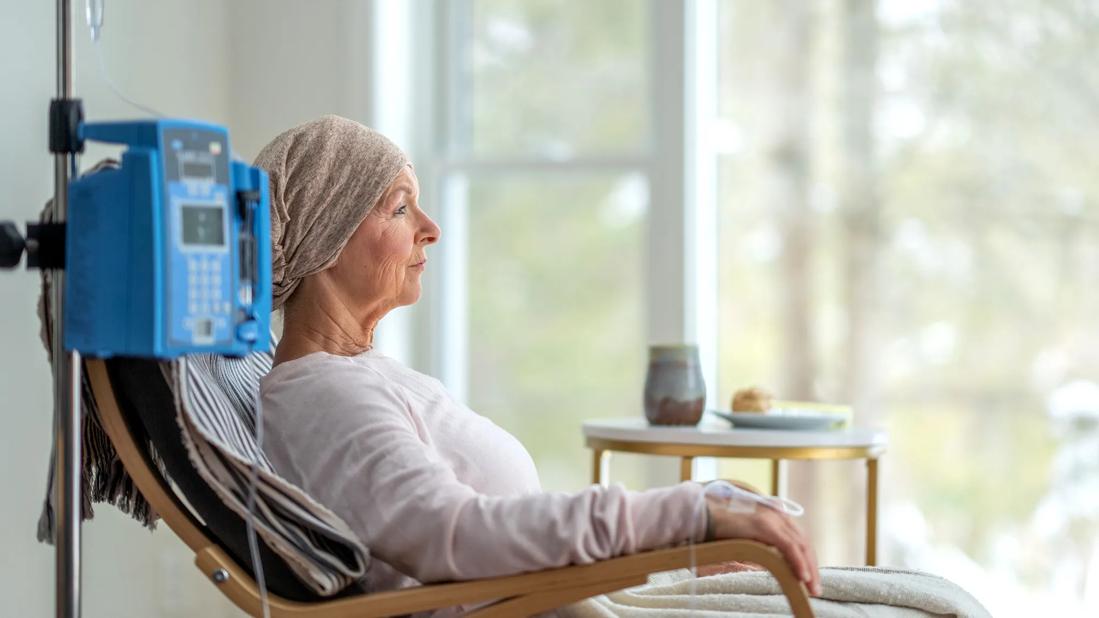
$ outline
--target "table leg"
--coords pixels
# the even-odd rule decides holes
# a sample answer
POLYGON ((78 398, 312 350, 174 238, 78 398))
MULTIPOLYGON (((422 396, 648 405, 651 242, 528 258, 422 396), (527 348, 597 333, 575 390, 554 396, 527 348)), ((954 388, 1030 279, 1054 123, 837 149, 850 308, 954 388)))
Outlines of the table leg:
POLYGON ((602 484, 604 475, 604 451, 600 449, 593 449, 593 484, 602 484))
POLYGON ((771 478, 771 495, 776 496, 780 496, 781 486, 781 478, 782 460, 778 459, 772 459, 771 478))
POLYGON ((877 566, 878 500, 878 460, 870 457, 867 461, 867 501, 866 522, 867 526, 866 551, 866 565, 871 566, 877 566))
POLYGON ((692 480, 693 472, 693 457, 681 457, 680 476, 681 481, 688 481, 692 480))

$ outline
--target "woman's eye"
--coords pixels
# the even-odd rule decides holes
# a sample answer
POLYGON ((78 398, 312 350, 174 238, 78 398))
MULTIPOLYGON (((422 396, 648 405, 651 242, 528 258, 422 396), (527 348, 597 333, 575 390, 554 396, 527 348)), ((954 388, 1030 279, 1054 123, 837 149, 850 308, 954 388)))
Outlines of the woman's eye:
POLYGON ((407 205, 402 205, 394 211, 394 214, 403 215, 403 214, 407 214, 407 205))

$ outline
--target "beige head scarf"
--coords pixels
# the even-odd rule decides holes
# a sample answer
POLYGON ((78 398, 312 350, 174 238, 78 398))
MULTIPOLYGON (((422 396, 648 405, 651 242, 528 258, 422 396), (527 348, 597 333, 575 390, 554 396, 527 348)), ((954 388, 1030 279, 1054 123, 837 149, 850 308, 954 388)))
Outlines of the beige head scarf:
POLYGON ((325 269, 333 264, 354 232, 404 166, 409 165, 408 157, 384 136, 361 124, 338 116, 329 115, 288 130, 274 139, 258 155, 255 165, 267 171, 270 179, 273 309, 281 307, 296 289, 302 278, 325 269))

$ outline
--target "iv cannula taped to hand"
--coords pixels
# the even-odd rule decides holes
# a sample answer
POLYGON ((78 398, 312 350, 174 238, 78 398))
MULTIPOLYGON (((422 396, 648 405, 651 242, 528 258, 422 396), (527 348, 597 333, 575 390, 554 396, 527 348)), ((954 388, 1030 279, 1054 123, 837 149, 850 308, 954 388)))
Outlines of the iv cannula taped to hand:
POLYGON ((795 501, 785 498, 774 496, 765 496, 743 489, 724 480, 717 480, 709 483, 705 486, 704 495, 708 498, 723 502, 730 511, 741 513, 753 513, 761 505, 786 514, 792 517, 800 517, 804 512, 804 507, 795 501))

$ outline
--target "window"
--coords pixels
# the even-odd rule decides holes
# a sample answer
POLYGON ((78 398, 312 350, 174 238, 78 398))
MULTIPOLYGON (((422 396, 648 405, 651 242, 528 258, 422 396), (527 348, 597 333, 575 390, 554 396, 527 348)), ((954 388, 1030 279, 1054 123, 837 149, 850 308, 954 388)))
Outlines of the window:
MULTIPOLYGON (((1017 0, 1004 4, 883 0, 754 2, 743 0, 557 2, 548 0, 424 0, 436 27, 422 40, 431 64, 415 93, 426 107, 416 161, 430 206, 444 229, 429 292, 432 361, 423 364, 466 402, 517 435, 533 453, 548 489, 575 489, 589 479, 591 459, 580 443, 579 422, 591 416, 640 416, 645 344, 683 340, 699 342, 712 405, 725 405, 736 388, 758 383, 785 397, 854 403, 858 422, 886 426, 892 441, 882 467, 882 561, 942 573, 976 594, 996 614, 1093 614, 1099 599, 1099 490, 1099 331, 1096 327, 1099 220, 1090 212, 1099 188, 1091 171, 1097 63, 1087 62, 1095 16, 1087 5, 1017 0)), ((862 473, 849 464, 816 464, 792 469, 790 493, 813 508, 812 527, 826 563, 858 563, 862 546, 862 473)), ((633 462, 612 475, 636 487, 662 479, 633 462)), ((751 478, 761 467, 738 464, 695 472, 751 478)))
MULTIPOLYGON (((893 445, 884 460, 883 563, 914 566, 947 575, 976 594, 995 615, 1084 614, 1099 608, 1099 504, 1099 369, 1096 276, 1099 228, 1090 206, 1099 193, 1092 167, 1096 71, 1088 61, 1094 9, 1071 3, 1014 2, 1006 5, 885 1, 763 3, 723 0, 719 3, 719 102, 715 124, 720 224, 720 370, 723 399, 741 384, 764 383, 784 397, 855 402, 857 418, 886 425, 893 445)), ((850 466, 799 468, 793 493, 858 503, 862 490, 850 466)), ((822 506, 815 528, 848 537, 825 545, 859 551, 859 514, 822 506)))
MULTIPOLYGON (((439 371, 447 385, 471 406, 517 436, 533 454, 546 489, 580 489, 591 477, 591 460, 582 443, 579 424, 586 418, 638 414, 645 361, 645 258, 652 151, 648 5, 630 0, 614 0, 595 4, 505 0, 468 0, 435 4, 441 33, 434 80, 443 105, 431 169, 440 199, 435 206, 444 233, 435 311, 442 321, 439 371)), ((640 478, 624 469, 616 478, 628 482, 640 478)))
POLYGON ((583 419, 598 416, 623 416, 636 413, 637 386, 643 379, 645 346, 642 335, 642 251, 647 188, 640 174, 592 176, 573 173, 562 175, 509 175, 503 179, 482 179, 469 182, 469 396, 473 407, 519 437, 536 460, 545 487, 581 488, 590 475, 590 458, 583 452, 578 428, 583 419))
POLYGON ((651 103, 646 95, 648 70, 648 16, 645 5, 634 0, 610 0, 594 3, 574 3, 551 0, 475 0, 455 3, 452 14, 453 72, 469 81, 455 84, 455 117, 450 137, 460 156, 491 157, 515 157, 565 161, 584 157, 613 155, 638 156, 648 151, 651 103))

